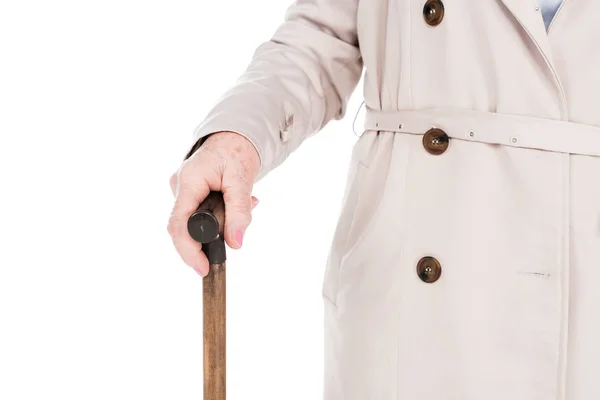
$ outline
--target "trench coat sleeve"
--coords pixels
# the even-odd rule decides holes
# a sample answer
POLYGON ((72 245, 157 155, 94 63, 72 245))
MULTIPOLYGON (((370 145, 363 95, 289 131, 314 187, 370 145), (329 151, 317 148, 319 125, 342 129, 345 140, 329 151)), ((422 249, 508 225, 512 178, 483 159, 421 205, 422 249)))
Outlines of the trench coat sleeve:
POLYGON ((306 139, 319 131, 332 119, 340 120, 345 114, 348 100, 358 83, 363 67, 363 63, 358 44, 356 22, 357 0, 299 0, 287 8, 284 20, 269 40, 259 45, 244 73, 230 89, 224 93, 193 133, 193 141, 186 158, 193 153, 209 134, 221 131, 232 131, 242 135, 252 142, 260 157, 261 167, 255 182, 261 179, 270 171, 279 165, 306 139))

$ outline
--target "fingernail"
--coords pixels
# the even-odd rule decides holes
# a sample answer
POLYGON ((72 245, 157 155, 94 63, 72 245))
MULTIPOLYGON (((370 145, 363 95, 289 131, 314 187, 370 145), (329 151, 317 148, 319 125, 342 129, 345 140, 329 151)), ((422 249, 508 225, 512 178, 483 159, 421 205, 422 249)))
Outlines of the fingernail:
POLYGON ((253 199, 252 208, 253 210, 259 202, 259 200, 257 199, 253 199))
POLYGON ((235 240, 238 244, 240 246, 242 245, 243 239, 243 231, 240 229, 239 228, 236 232, 235 236, 235 240))

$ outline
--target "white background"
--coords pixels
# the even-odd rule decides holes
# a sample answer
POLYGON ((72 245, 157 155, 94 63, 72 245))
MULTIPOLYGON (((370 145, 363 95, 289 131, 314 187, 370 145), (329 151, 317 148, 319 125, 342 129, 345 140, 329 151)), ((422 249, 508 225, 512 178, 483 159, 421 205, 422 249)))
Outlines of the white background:
MULTIPOLYGON (((289 2, 276 0, 164 1, 1 1, 0 6, 0 335, 0 400, 34 399, 202 399, 202 281, 178 256, 165 229, 173 201, 168 180, 181 162, 195 128, 218 98, 245 69, 256 47, 271 36, 282 19, 289 2)), ((351 149, 356 140, 351 124, 360 104, 361 84, 354 94, 345 119, 328 125, 255 186, 253 194, 260 199, 241 250, 228 250, 228 399, 319 399, 322 394, 322 368, 323 303, 321 289, 327 255, 340 208, 351 149)))

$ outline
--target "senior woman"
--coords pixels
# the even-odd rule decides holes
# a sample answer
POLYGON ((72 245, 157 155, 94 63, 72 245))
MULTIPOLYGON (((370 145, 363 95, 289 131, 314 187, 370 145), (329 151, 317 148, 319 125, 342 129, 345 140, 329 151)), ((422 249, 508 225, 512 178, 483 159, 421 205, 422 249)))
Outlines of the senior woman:
POLYGON ((227 205, 225 240, 230 247, 238 249, 251 216, 253 184, 282 163, 307 137, 320 131, 329 121, 344 117, 348 100, 365 70, 363 93, 367 112, 364 131, 353 150, 344 203, 326 265, 323 293, 325 304, 325 400, 535 400, 600 400, 600 124, 600 53, 598 49, 600 1, 594 0, 296 0, 270 41, 261 44, 241 80, 221 98, 196 130, 182 166, 170 181, 177 194, 169 228, 176 248, 184 261, 205 276, 209 264, 185 230, 185 222, 210 190, 222 190, 227 205))

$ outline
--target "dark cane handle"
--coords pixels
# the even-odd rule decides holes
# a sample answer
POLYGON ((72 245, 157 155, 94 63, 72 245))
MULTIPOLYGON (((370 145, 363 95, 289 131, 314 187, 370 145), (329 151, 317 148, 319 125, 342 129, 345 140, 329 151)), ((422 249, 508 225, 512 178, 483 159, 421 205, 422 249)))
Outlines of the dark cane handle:
POLYGON ((224 238, 225 207, 222 194, 221 192, 211 191, 205 200, 201 203, 196 211, 192 214, 188 220, 188 232, 192 238, 203 245, 202 248, 206 255, 210 264, 220 264, 226 262, 226 256, 224 238))

